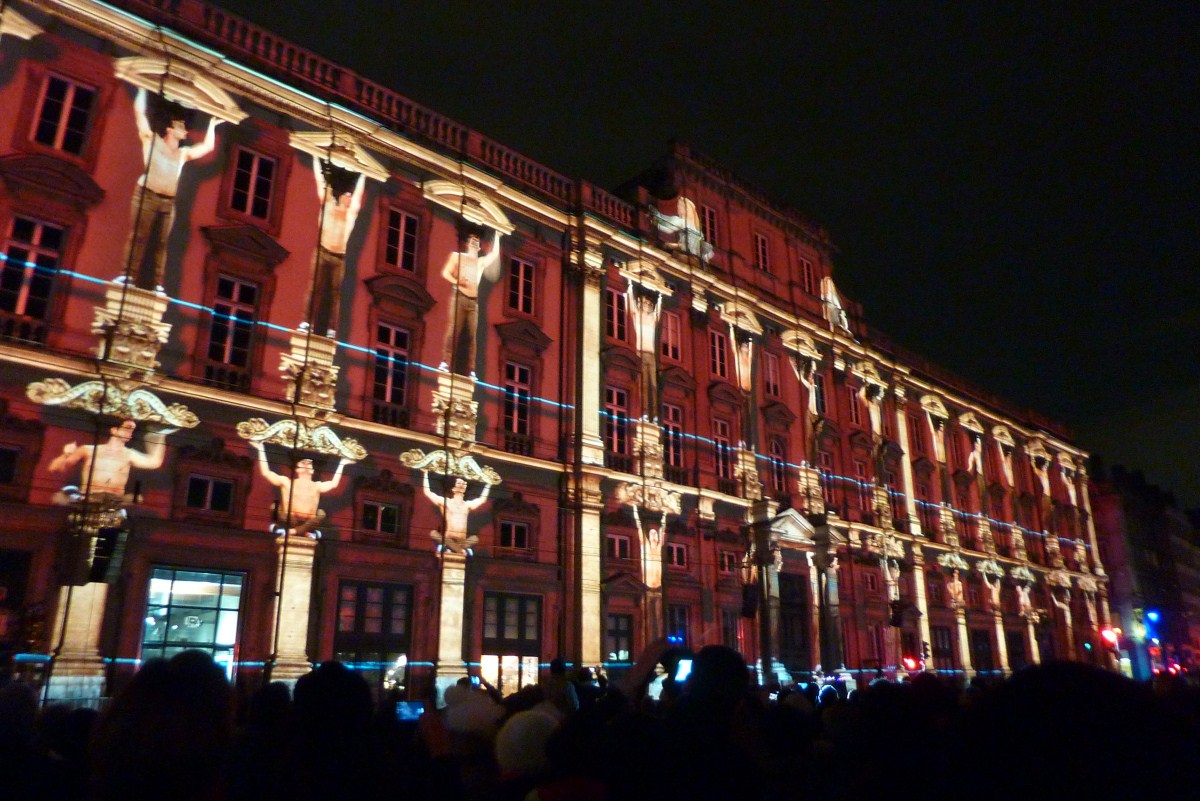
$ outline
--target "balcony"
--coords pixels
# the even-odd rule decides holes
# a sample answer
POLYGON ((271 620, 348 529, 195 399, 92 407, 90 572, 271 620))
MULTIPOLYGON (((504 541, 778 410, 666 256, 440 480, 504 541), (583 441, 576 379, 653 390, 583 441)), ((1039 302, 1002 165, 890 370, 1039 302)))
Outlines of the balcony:
POLYGON ((250 390, 251 384, 249 371, 243 368, 217 362, 206 362, 204 368, 203 381, 209 385, 232 390, 246 392, 250 390))
POLYGON ((725 494, 736 496, 740 496, 740 487, 739 483, 736 479, 728 478, 718 478, 718 490, 725 494))
POLYGON ((668 481, 678 484, 692 484, 691 480, 690 471, 685 467, 681 465, 664 465, 664 478, 668 481))
POLYGON ((631 455, 612 452, 605 452, 605 466, 615 471, 627 473, 633 473, 633 458, 631 455))
POLYGON ((0 339, 30 344, 44 344, 49 326, 45 321, 35 318, 0 310, 0 339))
POLYGON ((408 428, 410 420, 410 412, 408 407, 376 400, 371 403, 371 418, 373 422, 399 428, 408 428))
POLYGON ((506 452, 528 456, 532 456, 534 440, 531 435, 518 433, 509 431, 503 432, 503 447, 506 452))

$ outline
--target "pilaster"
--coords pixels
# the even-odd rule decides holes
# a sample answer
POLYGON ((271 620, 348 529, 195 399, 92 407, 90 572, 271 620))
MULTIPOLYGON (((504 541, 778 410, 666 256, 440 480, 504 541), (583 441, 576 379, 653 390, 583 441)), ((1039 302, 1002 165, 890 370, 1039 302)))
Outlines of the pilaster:
POLYGON ((437 663, 435 670, 436 684, 440 698, 447 687, 453 686, 460 678, 467 675, 467 664, 463 657, 464 629, 463 625, 466 590, 466 555, 444 548, 439 555, 441 576, 438 630, 437 663))
POLYGON ((83 585, 61 587, 52 642, 61 641, 62 645, 56 652, 46 694, 47 700, 97 699, 101 696, 105 680, 105 667, 101 652, 101 633, 109 587, 106 583, 94 582, 83 585))
POLYGON ((317 541, 307 536, 284 535, 277 540, 276 547, 281 570, 277 614, 276 649, 270 669, 271 680, 294 680, 309 672, 311 664, 307 651, 312 588, 313 567, 317 541))

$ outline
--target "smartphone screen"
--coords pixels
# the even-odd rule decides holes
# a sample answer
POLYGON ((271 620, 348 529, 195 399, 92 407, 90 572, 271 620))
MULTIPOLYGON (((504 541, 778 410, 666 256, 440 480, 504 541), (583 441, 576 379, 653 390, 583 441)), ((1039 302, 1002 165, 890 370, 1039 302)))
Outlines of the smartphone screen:
POLYGON ((693 659, 688 658, 679 659, 674 676, 675 683, 681 683, 686 681, 691 672, 693 659))
POLYGON ((400 721, 417 721, 424 712, 424 701, 398 701, 396 704, 396 718, 400 721))

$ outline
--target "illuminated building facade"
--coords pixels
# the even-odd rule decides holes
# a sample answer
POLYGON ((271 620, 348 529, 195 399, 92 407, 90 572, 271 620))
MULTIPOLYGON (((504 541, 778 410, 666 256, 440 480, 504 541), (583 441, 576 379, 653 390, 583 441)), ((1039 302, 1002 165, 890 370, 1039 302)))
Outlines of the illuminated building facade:
POLYGON ((3 6, 0 105, 20 113, 0 115, 0 338, 4 375, 0 452, 3 642, 21 670, 49 672, 51 697, 99 695, 149 657, 204 647, 241 683, 300 676, 314 660, 345 659, 375 681, 425 689, 476 670, 507 692, 529 682, 552 657, 617 669, 658 637, 732 645, 782 678, 894 669, 909 658, 968 677, 1050 657, 1080 658, 1108 616, 1106 579, 1096 553, 1082 452, 1052 423, 975 389, 872 331, 834 285, 828 233, 681 145, 615 195, 562 175, 357 75, 202 2, 27 1, 3 6))

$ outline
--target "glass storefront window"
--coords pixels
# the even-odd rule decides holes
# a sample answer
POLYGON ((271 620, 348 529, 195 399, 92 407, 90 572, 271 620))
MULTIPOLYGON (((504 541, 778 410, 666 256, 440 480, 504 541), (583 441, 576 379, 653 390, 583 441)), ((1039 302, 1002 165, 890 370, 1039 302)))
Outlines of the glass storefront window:
POLYGON ((186 650, 201 650, 211 654, 232 681, 236 666, 235 658, 241 597, 245 576, 240 573, 227 573, 155 567, 150 578, 143 632, 142 659, 167 658, 186 650))

